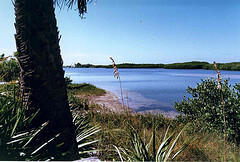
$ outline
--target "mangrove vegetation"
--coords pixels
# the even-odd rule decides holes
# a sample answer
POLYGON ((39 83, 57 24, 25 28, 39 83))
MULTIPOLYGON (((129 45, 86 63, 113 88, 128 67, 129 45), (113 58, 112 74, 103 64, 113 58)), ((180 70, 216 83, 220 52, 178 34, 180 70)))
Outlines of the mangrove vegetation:
MULTIPOLYGON (((192 62, 175 63, 167 64, 145 64, 127 63, 117 64, 118 68, 156 68, 173 69, 199 69, 214 70, 214 68, 213 64, 206 62, 194 61, 190 61, 192 62)), ((240 62, 233 62, 229 63, 217 63, 219 69, 222 70, 230 70, 239 71, 240 69, 240 62)), ((101 65, 85 64, 77 63, 72 66, 64 66, 64 67, 83 68, 112 68, 112 65, 101 65)))

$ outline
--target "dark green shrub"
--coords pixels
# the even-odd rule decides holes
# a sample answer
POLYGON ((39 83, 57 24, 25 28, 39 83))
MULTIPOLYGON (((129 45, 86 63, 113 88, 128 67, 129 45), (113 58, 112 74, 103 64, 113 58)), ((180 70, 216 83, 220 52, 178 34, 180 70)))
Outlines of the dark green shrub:
POLYGON ((8 59, 4 57, 4 55, 3 53, 0 57, 0 81, 3 81, 8 82, 13 80, 17 80, 19 75, 20 70, 19 65, 16 59, 12 58, 8 59))
POLYGON ((166 64, 164 68, 167 69, 203 69, 203 67, 209 65, 209 63, 207 62, 191 61, 193 62, 176 63, 170 64, 166 64))
POLYGON ((73 80, 70 79, 70 77, 65 77, 65 82, 67 86, 71 84, 73 80))
POLYGON ((240 92, 240 87, 239 83, 232 87, 232 86, 228 84, 228 80, 224 80, 222 84, 222 90, 217 88, 218 84, 213 78, 211 79, 202 80, 202 83, 198 83, 196 88, 188 87, 187 92, 192 95, 192 98, 185 99, 186 97, 180 102, 175 103, 174 108, 181 113, 184 113, 187 118, 191 118, 192 120, 196 120, 202 122, 207 128, 217 130, 223 133, 224 132, 224 128, 223 107, 225 109, 226 127, 227 128, 226 132, 229 140, 237 143, 238 145, 240 142, 240 92), (222 101, 222 96, 223 94, 224 107, 222 101))
POLYGON ((89 110, 89 103, 87 99, 82 99, 78 97, 75 97, 72 93, 68 93, 68 99, 71 111, 72 110, 79 110, 77 111, 82 110, 89 110))

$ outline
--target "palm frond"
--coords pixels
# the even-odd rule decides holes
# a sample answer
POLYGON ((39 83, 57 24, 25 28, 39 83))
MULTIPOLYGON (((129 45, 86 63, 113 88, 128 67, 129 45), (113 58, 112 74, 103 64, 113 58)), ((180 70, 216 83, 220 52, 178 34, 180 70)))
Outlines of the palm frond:
POLYGON ((85 13, 87 13, 87 4, 91 3, 94 0, 54 0, 53 3, 54 1, 54 5, 56 5, 61 9, 62 7, 67 6, 69 10, 70 9, 73 9, 74 6, 76 6, 79 13, 79 15, 82 19, 85 13))

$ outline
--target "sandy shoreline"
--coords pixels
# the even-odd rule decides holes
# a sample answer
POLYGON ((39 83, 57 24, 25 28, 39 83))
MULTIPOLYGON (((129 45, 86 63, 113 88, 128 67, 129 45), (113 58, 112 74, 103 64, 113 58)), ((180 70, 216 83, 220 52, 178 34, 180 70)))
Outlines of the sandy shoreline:
MULTIPOLYGON (((101 96, 89 96, 87 97, 90 103, 91 104, 95 104, 99 105, 103 108, 111 112, 122 113, 122 112, 126 112, 128 109, 128 112, 133 112, 135 111, 131 108, 126 108, 128 107, 122 105, 121 100, 117 95, 111 92, 107 91, 105 92, 107 93, 101 96)), ((148 111, 154 114, 158 113, 162 113, 165 116, 170 118, 174 118, 179 114, 173 111, 165 112, 160 111, 156 112, 152 111, 148 111)), ((77 95, 76 97, 82 97, 78 95, 77 95)), ((140 112, 143 113, 149 113, 147 112, 140 112)))
POLYGON ((103 107, 110 109, 110 111, 115 112, 122 112, 124 110, 122 104, 119 99, 118 96, 111 92, 107 91, 105 92, 107 93, 102 96, 97 96, 92 98, 91 101, 92 102, 96 104, 101 105, 103 107))
MULTIPOLYGON (((115 112, 119 113, 124 112, 128 109, 127 108, 125 105, 124 108, 121 102, 120 103, 120 98, 118 96, 111 92, 105 90, 106 92, 107 93, 101 96, 88 96, 87 99, 89 100, 90 104, 97 104, 104 108, 105 109, 110 111, 111 112, 115 112)), ((80 95, 76 95, 76 97, 81 97, 79 98, 83 97, 80 95)), ((132 110, 133 109, 129 108, 129 111, 132 112, 132 110)))

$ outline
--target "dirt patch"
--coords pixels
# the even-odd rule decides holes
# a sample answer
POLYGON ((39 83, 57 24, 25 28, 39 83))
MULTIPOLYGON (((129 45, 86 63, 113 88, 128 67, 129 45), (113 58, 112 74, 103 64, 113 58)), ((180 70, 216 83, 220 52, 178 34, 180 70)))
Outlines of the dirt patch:
MULTIPOLYGON (((87 99, 89 100, 90 104, 97 104, 104 108, 104 109, 108 110, 112 112, 117 112, 119 113, 124 112, 128 110, 130 112, 132 112, 132 109, 122 105, 122 103, 120 101, 119 97, 113 93, 108 91, 105 92, 107 93, 101 96, 88 96, 87 99)), ((77 97, 81 97, 83 96, 77 95, 75 96, 77 97)))

